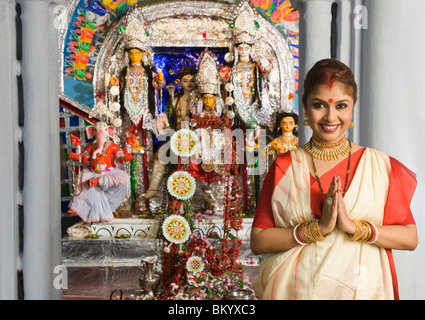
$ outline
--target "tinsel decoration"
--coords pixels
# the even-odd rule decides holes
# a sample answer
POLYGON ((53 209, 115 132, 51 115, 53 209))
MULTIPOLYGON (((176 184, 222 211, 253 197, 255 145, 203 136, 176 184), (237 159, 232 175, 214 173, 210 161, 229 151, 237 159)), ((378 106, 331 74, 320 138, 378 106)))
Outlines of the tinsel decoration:
POLYGON ((137 158, 138 157, 134 157, 132 161, 131 159, 130 166, 130 176, 131 194, 131 198, 133 203, 136 197, 136 193, 135 182, 136 184, 135 173, 134 164, 137 158))

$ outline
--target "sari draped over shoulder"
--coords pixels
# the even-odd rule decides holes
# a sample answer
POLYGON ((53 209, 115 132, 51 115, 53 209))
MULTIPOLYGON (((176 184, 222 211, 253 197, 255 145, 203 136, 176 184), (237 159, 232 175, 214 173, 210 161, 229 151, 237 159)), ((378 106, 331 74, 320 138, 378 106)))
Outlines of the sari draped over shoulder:
MULTIPOLYGON (((252 286, 260 298, 265 300, 284 299, 343 299, 347 300, 358 299, 394 299, 394 295, 390 265, 385 249, 371 244, 348 240, 344 232, 336 228, 322 241, 314 242, 304 246, 299 245, 285 252, 274 254, 261 263, 259 275, 252 286)), ((388 192, 391 166, 389 156, 374 149, 366 148, 361 157, 349 187, 344 198, 347 212, 351 219, 361 219, 369 221, 378 226, 382 225, 388 192)), ((301 149, 291 150, 291 163, 286 171, 275 187, 271 199, 271 206, 276 227, 289 228, 301 223, 314 219, 310 205, 310 175, 305 153, 301 149)))

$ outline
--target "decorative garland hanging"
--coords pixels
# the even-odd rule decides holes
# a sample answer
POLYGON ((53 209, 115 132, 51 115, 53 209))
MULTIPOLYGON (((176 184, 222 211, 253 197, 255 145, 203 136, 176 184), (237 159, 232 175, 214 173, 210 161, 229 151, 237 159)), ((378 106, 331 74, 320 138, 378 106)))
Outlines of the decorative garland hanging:
POLYGON ((182 200, 186 200, 190 199, 193 195, 196 189, 196 184, 195 180, 188 172, 184 171, 176 171, 168 177, 167 186, 168 190, 171 195, 176 198, 182 200))
POLYGON ((166 218, 162 226, 163 235, 169 242, 177 244, 181 244, 187 241, 189 237, 191 232, 189 224, 187 220, 183 217, 179 215, 171 215, 166 218))
POLYGON ((202 272, 204 269, 205 263, 204 265, 203 259, 199 256, 192 256, 187 260, 186 265, 186 269, 190 272, 202 272))
POLYGON ((173 134, 170 141, 170 146, 172 151, 177 155, 181 157, 189 157, 193 155, 198 151, 199 147, 199 140, 197 136, 194 131, 187 129, 181 129, 173 134))

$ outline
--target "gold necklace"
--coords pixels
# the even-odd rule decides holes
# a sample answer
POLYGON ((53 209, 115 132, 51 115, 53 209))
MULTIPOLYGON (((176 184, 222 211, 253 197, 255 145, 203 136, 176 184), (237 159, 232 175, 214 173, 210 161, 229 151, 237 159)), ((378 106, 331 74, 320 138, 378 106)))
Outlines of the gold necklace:
POLYGON ((334 148, 341 145, 345 140, 346 138, 344 137, 338 142, 334 144, 327 144, 319 142, 318 140, 312 137, 312 138, 314 145, 315 145, 320 148, 334 148))
MULTIPOLYGON (((345 180, 344 188, 342 194, 344 196, 346 192, 347 188, 349 175, 351 160, 351 142, 347 139, 349 146, 348 162, 345 180)), ((323 195, 328 195, 324 191, 321 184, 314 161, 314 157, 312 155, 312 162, 315 178, 317 180, 320 190, 323 195)), ((311 139, 310 142, 311 144, 311 139)))
POLYGON ((351 150, 351 144, 349 140, 345 138, 345 140, 341 147, 335 150, 330 151, 318 149, 316 145, 314 144, 312 139, 310 139, 310 142, 304 145, 306 152, 314 158, 324 161, 328 161, 339 160, 342 155, 344 157, 350 154, 351 150))

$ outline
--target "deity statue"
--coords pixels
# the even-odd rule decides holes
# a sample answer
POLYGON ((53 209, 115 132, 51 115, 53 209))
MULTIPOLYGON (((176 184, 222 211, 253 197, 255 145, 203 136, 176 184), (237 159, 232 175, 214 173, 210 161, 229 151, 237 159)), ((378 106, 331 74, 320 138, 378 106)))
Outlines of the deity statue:
POLYGON ((224 166, 223 159, 216 151, 222 137, 221 129, 231 129, 233 116, 227 109, 220 95, 220 83, 215 55, 210 50, 205 49, 200 58, 198 74, 196 79, 200 96, 195 106, 193 107, 191 125, 196 128, 200 136, 202 164, 198 165, 195 161, 191 160, 189 166, 189 171, 191 175, 202 180, 203 184, 202 190, 205 203, 205 208, 216 212, 218 208, 218 202, 213 193, 212 184, 218 181, 220 177, 224 172, 224 166))
MULTIPOLYGON (((121 61, 113 61, 110 68, 109 89, 109 107, 112 111, 117 112, 122 120, 121 132, 127 136, 133 134, 136 138, 131 148, 136 151, 132 167, 141 168, 141 172, 133 168, 132 198, 135 202, 135 206, 143 207, 140 195, 143 190, 147 190, 149 186, 148 175, 148 165, 152 159, 148 158, 146 147, 152 144, 151 134, 158 135, 162 133, 157 129, 168 126, 165 113, 158 114, 158 106, 162 104, 162 95, 161 91, 165 86, 165 80, 161 69, 156 71, 153 59, 153 52, 148 43, 144 25, 137 19, 132 19, 125 29, 123 41, 114 59, 121 58, 121 61), (120 54, 123 49, 124 55, 120 54)), ((128 209, 129 203, 124 207, 128 209)), ((150 204, 146 202, 146 208, 150 204)))
POLYGON ((179 70, 175 83, 181 87, 181 90, 174 94, 175 85, 170 86, 170 91, 172 89, 170 101, 168 102, 166 110, 168 121, 174 130, 178 130, 182 128, 182 121, 190 121, 191 109, 196 99, 197 93, 197 86, 195 76, 197 73, 197 68, 193 65, 193 61, 190 59, 185 59, 183 68, 179 70))
POLYGON ((111 140, 114 134, 115 129, 113 126, 109 126, 104 122, 97 122, 95 126, 88 126, 86 130, 88 139, 96 137, 95 141, 87 145, 84 152, 80 153, 80 140, 76 137, 72 137, 72 143, 76 146, 78 151, 70 153, 70 159, 84 163, 89 163, 88 167, 82 171, 81 179, 79 189, 82 191, 74 196, 70 204, 70 209, 76 213, 87 223, 106 221, 111 221, 114 217, 113 212, 119 207, 125 198, 129 181, 129 177, 126 173, 115 166, 114 157, 121 163, 132 160, 133 154, 129 143, 123 152, 120 147, 111 140))
MULTIPOLYGON (((170 128, 176 131, 180 130, 184 121, 189 123, 191 114, 190 111, 196 97, 196 86, 195 76, 197 72, 197 68, 193 66, 193 61, 187 58, 184 62, 184 67, 179 70, 177 78, 174 84, 167 85, 167 89, 169 90, 171 97, 167 104, 166 109, 167 121, 162 121, 158 124, 159 126, 158 131, 163 132, 167 129, 170 128), (175 84, 180 85, 181 89, 175 95, 175 84)), ((166 146, 164 143, 155 155, 152 172, 152 178, 148 190, 140 195, 145 199, 150 199, 157 196, 159 186, 163 178, 166 163, 162 163, 158 155, 162 152, 166 152, 166 146)))
MULTIPOLYGON (((138 19, 131 20, 125 30, 124 39, 124 47, 127 57, 123 57, 129 61, 123 69, 115 66, 109 79, 110 85, 110 97, 109 101, 110 107, 113 111, 119 111, 123 120, 123 127, 138 137, 142 129, 148 130, 157 135, 157 122, 164 120, 165 115, 158 117, 157 102, 157 91, 162 89, 165 85, 165 80, 161 69, 155 72, 152 51, 146 41, 145 28, 138 19)), ((132 149, 142 149, 137 140, 132 149)))
POLYGON ((256 147, 256 142, 261 132, 261 126, 268 123, 273 112, 268 95, 268 75, 272 70, 273 66, 272 62, 265 58, 258 55, 254 50, 258 38, 256 29, 258 25, 254 20, 254 14, 252 9, 248 3, 244 3, 234 23, 232 21, 231 25, 233 32, 233 39, 230 51, 225 57, 225 61, 232 64, 232 69, 230 81, 225 87, 230 96, 233 92, 233 98, 225 100, 230 102, 228 104, 234 103, 236 115, 242 122, 246 129, 252 129, 247 131, 247 147, 256 147))
POLYGON ((264 157, 268 155, 275 155, 299 148, 298 147, 298 137, 294 134, 296 130, 298 123, 298 115, 295 113, 285 113, 279 113, 276 120, 276 126, 274 134, 275 138, 263 149, 260 151, 260 155, 264 157))

